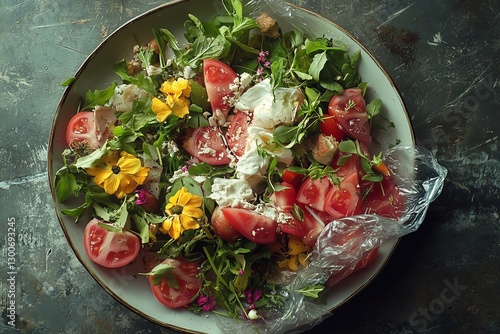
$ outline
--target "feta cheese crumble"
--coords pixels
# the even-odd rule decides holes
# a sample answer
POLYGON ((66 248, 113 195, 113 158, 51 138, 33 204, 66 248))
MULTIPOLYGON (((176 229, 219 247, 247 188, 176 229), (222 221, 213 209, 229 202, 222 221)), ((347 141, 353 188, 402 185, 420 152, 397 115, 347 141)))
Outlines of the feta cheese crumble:
POLYGON ((245 207, 248 205, 248 201, 256 198, 250 185, 246 180, 238 179, 234 179, 214 178, 211 190, 212 193, 208 197, 212 199, 217 202, 220 206, 227 207, 245 207))
POLYGON ((146 91, 142 90, 137 86, 133 84, 122 84, 115 87, 114 93, 110 100, 110 104, 119 112, 128 112, 132 110, 134 100, 139 100, 147 96, 148 94, 146 91))

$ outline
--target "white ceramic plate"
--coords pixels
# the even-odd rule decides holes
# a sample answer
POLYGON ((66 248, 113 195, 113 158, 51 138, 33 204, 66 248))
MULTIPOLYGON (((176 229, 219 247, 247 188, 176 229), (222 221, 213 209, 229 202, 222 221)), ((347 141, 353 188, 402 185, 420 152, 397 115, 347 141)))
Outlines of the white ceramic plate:
MULTIPOLYGON (((119 79, 113 72, 115 63, 123 58, 130 59, 132 46, 138 41, 145 42, 152 38, 152 29, 167 28, 181 40, 184 32, 183 25, 187 18, 187 13, 192 13, 203 21, 222 11, 219 0, 210 1, 202 0, 188 0, 169 3, 149 11, 126 23, 114 32, 97 47, 76 73, 77 80, 64 92, 54 117, 49 145, 49 176, 56 213, 69 244, 82 264, 101 286, 122 304, 154 322, 179 331, 186 332, 221 333, 212 317, 207 318, 182 310, 171 310, 158 303, 151 292, 146 278, 136 274, 145 271, 143 261, 139 260, 125 268, 107 269, 96 265, 86 257, 82 240, 85 217, 77 224, 70 218, 60 214, 66 206, 56 202, 53 185, 56 171, 64 165, 60 153, 66 148, 65 137, 66 126, 71 117, 76 113, 80 97, 85 95, 88 89, 102 89, 119 79)), ((300 28, 311 36, 325 36, 341 40, 349 46, 351 51, 361 50, 361 59, 359 71, 364 81, 368 81, 370 87, 367 93, 369 100, 379 96, 383 101, 385 115, 394 121, 396 128, 378 138, 387 146, 399 139, 403 145, 410 145, 414 143, 413 131, 403 101, 389 76, 376 59, 349 32, 328 20, 312 12, 291 5, 287 10, 272 12, 284 31, 291 28, 288 22, 300 22, 300 28)), ((399 241, 395 239, 383 244, 374 263, 350 276, 329 292, 327 297, 328 309, 333 310, 343 304, 361 290, 381 271, 399 241)))

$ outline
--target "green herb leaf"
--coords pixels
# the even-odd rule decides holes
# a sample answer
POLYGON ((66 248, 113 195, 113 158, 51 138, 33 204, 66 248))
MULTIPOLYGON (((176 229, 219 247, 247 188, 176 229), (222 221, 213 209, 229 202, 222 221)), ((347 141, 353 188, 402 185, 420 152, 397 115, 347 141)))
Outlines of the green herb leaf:
POLYGON ((377 98, 373 100, 366 106, 366 110, 368 118, 371 119, 379 114, 381 110, 382 106, 382 101, 378 98, 377 98))
POLYGON ((358 153, 354 141, 350 140, 340 141, 338 148, 341 152, 347 153, 356 154, 358 153))
POLYGON ((62 83, 61 82, 61 86, 65 87, 70 85, 75 82, 77 78, 75 77, 71 77, 67 79, 62 83))
POLYGON ((108 103, 111 97, 113 96, 115 88, 117 84, 115 81, 113 84, 107 88, 102 90, 94 90, 93 92, 89 90, 86 94, 85 99, 84 105, 81 109, 81 111, 86 110, 90 110, 98 106, 102 106, 108 103))
POLYGON ((312 76, 315 81, 319 81, 321 71, 322 71, 327 61, 326 51, 321 52, 323 53, 318 53, 313 57, 313 61, 310 66, 309 70, 309 74, 312 76))
POLYGON ((301 289, 295 291, 299 293, 300 293, 307 297, 316 298, 318 298, 320 293, 326 288, 322 285, 314 285, 312 286, 301 289))
POLYGON ((162 284, 163 277, 165 279, 168 286, 174 289, 179 290, 180 288, 175 273, 172 271, 176 268, 170 264, 161 263, 154 267, 148 275, 154 276, 152 282, 154 286, 162 284))
POLYGON ((75 166, 78 168, 89 168, 94 166, 102 157, 106 155, 107 151, 107 146, 103 145, 101 148, 96 150, 87 156, 81 157, 76 161, 75 166))

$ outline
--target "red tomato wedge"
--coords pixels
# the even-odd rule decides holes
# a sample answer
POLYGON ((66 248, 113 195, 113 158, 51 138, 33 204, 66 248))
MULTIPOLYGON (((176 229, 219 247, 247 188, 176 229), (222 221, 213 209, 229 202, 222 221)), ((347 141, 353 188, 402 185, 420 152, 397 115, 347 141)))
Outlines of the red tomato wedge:
POLYGON ((331 186, 331 180, 326 176, 318 179, 307 178, 303 183, 298 191, 297 202, 308 205, 317 210, 324 211, 325 202, 326 196, 331 186))
POLYGON ((245 153, 246 143, 248 135, 248 129, 251 119, 251 117, 246 113, 242 111, 236 111, 232 118, 227 130, 226 135, 226 139, 228 146, 231 150, 237 157, 241 157, 245 153))
POLYGON ((208 98, 211 105, 212 111, 214 114, 219 109, 226 117, 230 109, 229 99, 233 97, 234 93, 230 88, 230 84, 233 84, 237 76, 237 75, 231 67, 221 61, 213 59, 205 59, 203 62, 203 69, 205 86, 207 91, 208 98))
POLYGON ((345 139, 346 135, 342 130, 337 124, 334 117, 328 114, 325 114, 322 119, 322 121, 320 127, 320 131, 324 134, 328 136, 332 136, 339 142, 345 139))
POLYGON ((375 183, 365 199, 361 203, 361 211, 364 213, 374 213, 388 218, 395 219, 399 218, 404 208, 404 199, 402 195, 394 182, 390 177, 384 177, 381 183, 375 183))
POLYGON ((94 113, 90 111, 82 111, 73 116, 69 122, 66 131, 66 141, 69 147, 73 149, 82 146, 86 146, 92 149, 96 149, 100 147, 98 139, 97 139, 95 123, 94 113))
POLYGON ((288 169, 285 169, 282 174, 282 181, 292 185, 298 191, 300 187, 303 179, 304 179, 304 175, 296 173, 288 169))
POLYGON ((347 176, 344 180, 340 182, 340 186, 332 185, 326 197, 324 211, 330 214, 335 219, 355 215, 359 213, 358 205, 360 200, 359 193, 359 181, 357 173, 355 172, 347 176))
POLYGON ((336 123, 347 135, 364 143, 368 144, 372 142, 372 139, 370 133, 370 127, 366 110, 366 103, 362 96, 361 90, 357 88, 345 89, 342 94, 334 96, 330 101, 328 109, 328 113, 333 117, 336 123))
POLYGON ((327 213, 313 209, 304 205, 300 207, 303 209, 304 215, 304 223, 306 227, 307 232, 303 239, 304 244, 308 245, 312 247, 316 242, 317 238, 325 226, 325 225, 329 223, 332 219, 327 213))
POLYGON ((222 212, 231 225, 243 235, 244 237, 257 244, 271 244, 277 241, 277 230, 278 226, 277 222, 270 218, 255 212, 243 208, 223 207, 222 212))
POLYGON ((170 308, 174 308, 187 307, 198 293, 200 289, 201 282, 197 276, 200 272, 198 263, 185 260, 181 258, 176 259, 165 259, 162 263, 173 267, 172 271, 173 277, 171 278, 176 280, 178 287, 170 287, 166 278, 162 278, 160 285, 153 285, 153 276, 148 277, 151 289, 153 293, 160 303, 170 308))
POLYGON ((220 237, 223 240, 230 242, 234 242, 242 237, 241 233, 236 230, 230 223, 223 213, 220 206, 217 206, 212 213, 211 222, 212 227, 216 235, 220 237))
POLYGON ((182 146, 190 155, 198 159, 211 165, 221 165, 228 164, 230 160, 227 154, 227 149, 221 136, 216 126, 206 126, 188 130, 187 134, 182 146))
POLYGON ((293 206, 296 202, 297 193, 293 185, 289 183, 285 182, 281 182, 278 186, 283 187, 275 191, 271 196, 271 200, 281 209, 286 212, 290 210, 293 210, 293 206))
POLYGON ((296 191, 293 185, 283 182, 279 185, 285 188, 275 191, 271 196, 271 200, 281 209, 288 215, 286 222, 280 222, 279 226, 282 232, 288 234, 293 235, 297 237, 302 238, 308 233, 308 228, 303 220, 301 221, 295 218, 292 213, 294 209, 294 204, 296 204, 296 191))
POLYGON ((354 271, 360 270, 361 269, 367 266, 374 261, 378 253, 379 249, 379 247, 377 247, 364 253, 360 261, 359 261, 354 269, 354 271))
MULTIPOLYGON (((359 226, 354 229, 348 228, 346 233, 342 233, 345 231, 340 231, 332 236, 328 240, 331 245, 337 246, 341 246, 346 249, 347 253, 358 256, 361 244, 366 240, 364 235, 365 231, 362 226, 359 226)), ((364 252, 358 262, 349 264, 349 259, 346 257, 347 262, 343 263, 346 267, 332 275, 327 282, 327 286, 335 285, 353 272, 365 267, 375 260, 379 248, 377 247, 364 252)))
POLYGON ((139 238, 130 232, 116 233, 118 232, 111 232, 97 224, 102 221, 94 218, 86 225, 84 232, 84 242, 85 250, 91 261, 108 268, 116 268, 125 266, 135 259, 139 251, 141 246, 139 238))

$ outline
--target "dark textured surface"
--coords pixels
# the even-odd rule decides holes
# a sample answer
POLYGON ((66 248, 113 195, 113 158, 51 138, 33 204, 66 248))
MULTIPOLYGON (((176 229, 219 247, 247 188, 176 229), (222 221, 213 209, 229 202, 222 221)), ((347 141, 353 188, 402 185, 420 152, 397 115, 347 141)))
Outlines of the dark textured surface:
MULTIPOLYGON (((320 13, 351 31, 373 52, 394 79, 408 107, 418 143, 431 149, 449 173, 442 195, 432 205, 420 230, 403 238, 385 269, 367 288, 311 332, 355 333, 500 333, 500 224, 498 204, 500 181, 498 138, 500 131, 499 75, 500 33, 498 1, 439 0, 434 2, 365 0, 295 0, 294 3, 320 13)), ((0 332, 67 333, 172 333, 168 329, 155 325, 125 308, 106 293, 82 267, 67 244, 52 208, 46 174, 47 144, 53 114, 63 89, 59 84, 72 75, 103 38, 126 21, 164 1, 103 1, 34 0, 28 1, 0 0, 0 179, 0 216, 2 256, 1 297, 2 320, 0 332), (16 329, 8 325, 7 293, 10 288, 7 233, 10 222, 16 229, 15 259, 16 329)))

